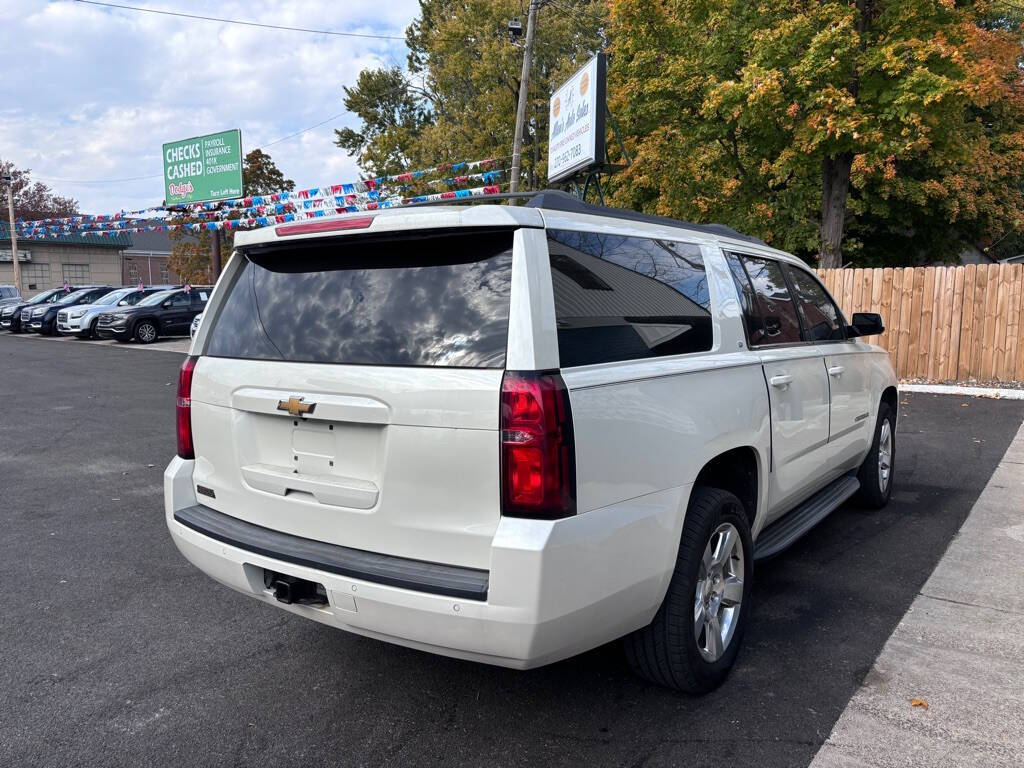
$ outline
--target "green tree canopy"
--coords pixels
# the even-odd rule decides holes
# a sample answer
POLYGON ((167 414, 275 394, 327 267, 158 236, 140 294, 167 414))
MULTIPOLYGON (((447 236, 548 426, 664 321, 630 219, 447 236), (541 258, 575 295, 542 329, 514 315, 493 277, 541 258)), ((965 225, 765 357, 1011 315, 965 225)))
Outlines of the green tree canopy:
POLYGON ((635 156, 633 165, 617 179, 615 199, 621 204, 694 219, 722 221, 801 255, 819 254, 823 267, 844 261, 902 263, 956 257, 961 243, 981 241, 1024 226, 1021 180, 1024 176, 1024 90, 1022 85, 1020 32, 993 3, 944 0, 776 0, 770 3, 741 0, 676 0, 655 4, 641 0, 614 0, 609 28, 614 64, 610 79, 613 107, 635 156))
MULTIPOLYGON (((420 14, 407 31, 408 64, 406 73, 396 67, 363 71, 354 87, 345 89, 345 106, 360 119, 360 128, 337 131, 337 146, 356 156, 361 167, 370 175, 382 175, 445 163, 492 157, 500 160, 500 168, 509 168, 523 51, 521 42, 513 45, 508 36, 508 21, 519 16, 525 27, 525 5, 517 0, 420 0, 420 14)), ((603 45, 599 33, 606 10, 605 3, 587 0, 562 0, 557 4, 547 4, 539 11, 523 155, 523 169, 532 183, 543 174, 546 161, 547 103, 552 87, 588 59, 603 45)))

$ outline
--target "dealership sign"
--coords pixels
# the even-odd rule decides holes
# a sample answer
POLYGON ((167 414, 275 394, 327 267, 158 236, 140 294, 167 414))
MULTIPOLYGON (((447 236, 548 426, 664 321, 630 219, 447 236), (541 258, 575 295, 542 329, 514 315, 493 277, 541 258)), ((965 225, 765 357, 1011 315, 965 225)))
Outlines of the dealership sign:
POLYGON ((240 197, 242 193, 242 160, 240 131, 236 129, 169 143, 163 145, 164 198, 167 205, 212 201, 240 197))
POLYGON ((604 54, 598 54, 557 89, 550 100, 549 109, 548 180, 553 182, 568 178, 603 163, 605 154, 605 108, 606 63, 604 54))

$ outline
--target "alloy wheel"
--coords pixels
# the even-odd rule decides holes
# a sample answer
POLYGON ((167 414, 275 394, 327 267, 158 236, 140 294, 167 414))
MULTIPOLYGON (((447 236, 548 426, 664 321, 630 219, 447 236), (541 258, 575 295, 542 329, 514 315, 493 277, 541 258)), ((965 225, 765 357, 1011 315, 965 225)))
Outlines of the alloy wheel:
POLYGON ((892 463, 892 433, 889 419, 885 419, 882 424, 879 436, 878 447, 878 479, 880 491, 884 494, 888 487, 890 479, 892 463))
POLYGON ((701 655, 706 661, 715 662, 722 656, 728 647, 737 626, 744 588, 743 584, 745 559, 742 540, 736 527, 730 523, 723 523, 717 527, 708 540, 700 566, 695 592, 694 607, 694 637, 701 655))

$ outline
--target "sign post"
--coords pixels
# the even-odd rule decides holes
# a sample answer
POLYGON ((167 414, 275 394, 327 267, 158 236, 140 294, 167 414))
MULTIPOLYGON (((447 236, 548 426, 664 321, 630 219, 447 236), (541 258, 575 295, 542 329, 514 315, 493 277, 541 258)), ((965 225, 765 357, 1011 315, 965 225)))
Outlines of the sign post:
POLYGON ((162 148, 165 204, 169 206, 234 198, 242 196, 242 160, 240 131, 236 129, 164 144, 162 148))
POLYGON ((551 97, 549 106, 548 180, 555 182, 580 175, 605 164, 606 60, 603 53, 599 53, 558 88, 551 97))

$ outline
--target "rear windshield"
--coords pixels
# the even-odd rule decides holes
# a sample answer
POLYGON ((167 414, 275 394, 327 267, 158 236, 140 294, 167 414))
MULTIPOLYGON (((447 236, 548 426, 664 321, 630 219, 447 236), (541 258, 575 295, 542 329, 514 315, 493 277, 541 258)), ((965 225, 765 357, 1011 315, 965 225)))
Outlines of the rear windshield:
POLYGON ((504 367, 509 313, 512 254, 512 231, 420 232, 398 238, 334 238, 325 242, 307 241, 248 253, 209 332, 206 355, 234 358, 341 364, 497 368, 504 367))

